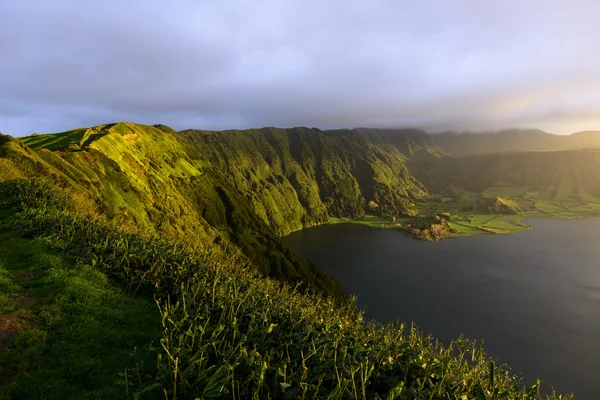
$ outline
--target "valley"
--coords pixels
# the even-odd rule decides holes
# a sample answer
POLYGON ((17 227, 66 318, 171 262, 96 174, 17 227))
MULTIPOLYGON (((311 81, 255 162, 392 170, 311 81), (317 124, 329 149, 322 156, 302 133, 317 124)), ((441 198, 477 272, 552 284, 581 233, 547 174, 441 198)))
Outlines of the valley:
MULTIPOLYGON (((334 398, 421 396, 490 396, 504 393, 510 398, 569 398, 541 393, 533 376, 524 385, 504 364, 499 364, 467 338, 443 345, 414 326, 402 324, 383 325, 368 320, 335 278, 283 242, 281 237, 318 225, 348 223, 403 230, 412 236, 429 241, 484 233, 507 234, 529 229, 525 218, 577 218, 597 215, 600 209, 600 151, 588 148, 547 151, 451 155, 436 145, 433 136, 416 129, 348 129, 324 131, 314 128, 269 128, 222 131, 187 130, 178 132, 164 125, 151 126, 120 122, 54 134, 42 134, 17 139, 0 135, 0 208, 2 241, 32 240, 50 245, 39 252, 51 251, 69 259, 56 270, 40 270, 40 279, 61 271, 98 270, 99 279, 141 307, 152 297, 163 320, 150 349, 142 336, 128 342, 131 347, 145 347, 157 357, 142 367, 137 360, 123 367, 121 389, 142 398, 197 398, 292 398, 325 394, 334 398)), ((23 368, 0 393, 10 397, 29 385, 28 376, 61 339, 61 327, 47 323, 39 309, 31 308, 21 332, 12 332, 4 345, 14 350, 22 333, 41 328, 50 338, 26 344, 37 358, 23 368)), ((64 311, 72 318, 97 318, 80 309, 64 311)), ((39 301, 53 304, 49 293, 41 292, 39 301)), ((98 377, 97 387, 107 391, 105 377, 98 377)), ((15 359, 7 359, 0 367, 4 374, 15 359)), ((13 294, 5 304, 19 304, 13 294)), ((129 335, 124 325, 120 338, 129 335)))
MULTIPOLYGON (((186 179, 197 180, 219 171, 219 180, 227 180, 241 202, 278 235, 285 235, 306 227, 339 221, 353 221, 379 227, 404 228, 410 233, 413 226, 435 225, 435 217, 449 212, 443 234, 436 236, 416 236, 430 240, 448 237, 487 233, 507 234, 530 228, 520 222, 525 218, 579 218, 600 213, 600 186, 597 179, 600 151, 585 148, 597 144, 593 133, 577 134, 571 140, 537 132, 509 132, 489 135, 490 147, 498 137, 518 138, 507 149, 548 148, 553 143, 568 143, 582 149, 526 152, 466 155, 458 157, 446 155, 433 144, 439 142, 450 148, 467 140, 480 141, 482 136, 473 134, 430 136, 419 130, 389 130, 367 129, 324 131, 301 128, 287 129, 266 128, 259 130, 215 132, 192 130, 180 133, 194 145, 192 149, 187 142, 185 152, 193 159, 176 161, 180 169, 168 173, 186 179), (540 144, 539 135, 543 136, 549 144, 540 144)), ((81 145, 88 145, 101 136, 94 132, 108 129, 132 140, 139 126, 119 124, 86 130, 80 129, 59 134, 22 138, 23 143, 42 151, 79 151, 81 145)), ((205 219, 211 227, 227 225, 222 211, 215 210, 212 202, 207 201, 201 207, 210 217, 205 219)), ((223 205, 223 195, 216 194, 215 183, 209 183, 209 195, 223 205)), ((168 127, 157 126, 171 135, 179 135, 168 127)), ((134 214, 134 218, 145 219, 149 217, 134 214)))

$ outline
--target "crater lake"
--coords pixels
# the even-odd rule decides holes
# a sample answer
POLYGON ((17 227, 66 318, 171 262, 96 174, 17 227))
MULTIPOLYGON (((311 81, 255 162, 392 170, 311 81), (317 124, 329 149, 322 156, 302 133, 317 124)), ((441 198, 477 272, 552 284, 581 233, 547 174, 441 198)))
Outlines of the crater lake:
POLYGON ((418 241, 397 230, 379 229, 353 224, 323 225, 294 233, 284 238, 286 243, 337 279, 347 294, 358 296, 358 305, 366 311, 365 316, 383 323, 399 320, 407 323, 414 322, 420 329, 447 344, 461 334, 478 341, 484 338, 484 347, 488 354, 524 376, 526 383, 530 384, 538 377, 543 380, 542 391, 573 392, 577 399, 600 399, 599 371, 600 349, 600 219, 591 218, 574 220, 535 219, 526 221, 534 229, 511 235, 481 235, 447 239, 437 242, 418 241))

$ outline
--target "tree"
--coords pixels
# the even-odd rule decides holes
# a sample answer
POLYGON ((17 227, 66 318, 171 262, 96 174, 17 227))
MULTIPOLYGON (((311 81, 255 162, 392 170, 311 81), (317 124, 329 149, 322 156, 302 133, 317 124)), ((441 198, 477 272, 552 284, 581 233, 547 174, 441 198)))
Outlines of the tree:
POLYGON ((368 206, 371 211, 376 211, 379 207, 379 205, 374 201, 372 200, 368 202, 368 206))

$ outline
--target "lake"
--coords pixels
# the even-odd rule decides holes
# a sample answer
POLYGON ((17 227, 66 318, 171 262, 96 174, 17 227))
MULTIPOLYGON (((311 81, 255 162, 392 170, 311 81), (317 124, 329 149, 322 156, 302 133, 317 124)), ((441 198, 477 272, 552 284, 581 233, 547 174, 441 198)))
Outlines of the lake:
POLYGON ((359 307, 366 308, 366 316, 382 322, 398 320, 416 323, 422 331, 429 332, 446 343, 462 334, 472 339, 485 339, 485 349, 491 356, 512 367, 513 371, 524 375, 528 383, 539 377, 545 382, 541 385, 546 391, 552 386, 559 392, 574 392, 577 399, 600 399, 600 245, 600 218, 573 220, 534 219, 526 221, 535 229, 511 235, 483 235, 446 239, 439 242, 426 242, 413 239, 398 231, 349 224, 325 225, 294 233, 284 238, 286 243, 337 279, 346 293, 357 295, 359 307))

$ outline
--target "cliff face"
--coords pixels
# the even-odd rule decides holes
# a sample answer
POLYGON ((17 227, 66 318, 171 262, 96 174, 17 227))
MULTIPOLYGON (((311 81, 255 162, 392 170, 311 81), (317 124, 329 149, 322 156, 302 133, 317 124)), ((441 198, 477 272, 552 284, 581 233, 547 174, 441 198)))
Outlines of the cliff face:
POLYGON ((308 287, 342 296, 338 285, 318 268, 281 243, 278 237, 303 228, 326 222, 332 217, 357 218, 368 212, 388 218, 416 214, 415 202, 428 199, 428 192, 452 195, 468 192, 481 193, 492 187, 522 187, 526 197, 535 194, 556 198, 563 202, 600 196, 598 151, 588 150, 479 155, 455 158, 443 155, 431 145, 430 136, 419 130, 385 130, 364 128, 327 131, 305 128, 282 129, 268 128, 252 130, 215 132, 192 130, 177 132, 163 125, 149 126, 126 123, 116 123, 55 134, 34 136, 17 140, 2 135, 0 142, 0 181, 21 178, 42 179, 68 193, 82 212, 139 231, 209 247, 232 245, 241 250, 264 274, 290 281, 301 281, 308 287))
POLYGON ((363 130, 322 131, 303 128, 285 129, 265 128, 258 130, 211 132, 187 130, 181 133, 195 145, 199 154, 208 158, 209 162, 220 170, 248 203, 254 212, 279 234, 286 234, 302 228, 327 221, 329 217, 358 217, 364 214, 369 202, 377 204, 376 212, 387 217, 411 214, 414 209, 414 202, 427 196, 425 189, 411 174, 406 167, 407 153, 428 147, 427 135, 404 135, 400 132, 382 132, 363 130))
POLYGON ((117 123, 51 135, 40 135, 18 141, 5 137, 1 162, 0 180, 19 178, 40 178, 63 190, 75 199, 80 211, 137 230, 171 238, 181 239, 204 246, 233 244, 266 274, 290 281, 300 281, 312 288, 341 295, 338 285, 318 268, 282 244, 277 236, 327 221, 331 217, 360 217, 370 207, 383 216, 412 214, 416 200, 426 196, 426 191, 406 168, 406 155, 428 149, 427 135, 419 131, 396 132, 360 130, 322 131, 303 128, 215 132, 189 131, 178 133, 167 127, 117 123))

